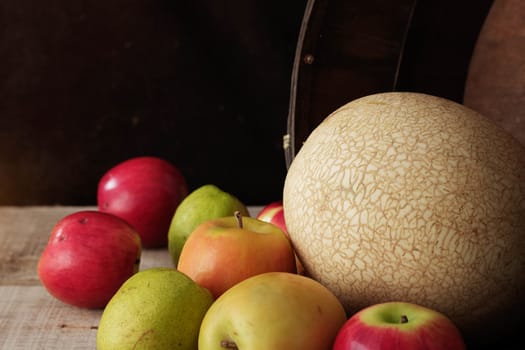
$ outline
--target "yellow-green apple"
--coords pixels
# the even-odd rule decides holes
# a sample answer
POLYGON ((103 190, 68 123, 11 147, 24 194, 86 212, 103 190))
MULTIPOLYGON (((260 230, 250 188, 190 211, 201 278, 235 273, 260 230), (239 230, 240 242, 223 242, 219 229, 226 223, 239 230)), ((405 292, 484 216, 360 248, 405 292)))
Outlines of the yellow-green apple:
POLYGON ((349 318, 341 328, 335 340, 333 350, 348 350, 352 349, 373 350, 381 350, 385 349, 396 350, 461 350, 465 349, 464 341, 460 332, 453 322, 443 314, 435 310, 408 302, 386 302, 366 307, 349 318))
POLYGON ((212 184, 206 184, 192 191, 180 204, 177 208, 171 221, 168 234, 168 247, 174 266, 177 266, 179 257, 183 247, 188 237, 198 225, 208 220, 228 216, 232 216, 235 211, 239 211, 244 216, 249 216, 249 213, 245 205, 236 197, 230 193, 224 191, 218 187, 212 184))
POLYGON ((180 203, 186 196, 188 192, 186 181, 179 169, 166 160, 155 157, 135 157, 122 162, 108 170, 99 181, 97 195, 98 210, 116 215, 130 223, 140 234, 143 248, 158 248, 167 246, 167 235, 172 216, 180 203))
POLYGON ((48 242, 40 257, 37 269, 40 280, 51 295, 64 302, 75 306, 87 308, 103 308, 118 289, 128 278, 138 271, 140 262, 141 246, 139 234, 125 221, 111 214, 88 210, 75 212, 64 217, 58 221, 52 231, 48 242))
POLYGON ((163 350, 167 349, 196 350, 199 330, 203 317, 213 301, 211 293, 198 285, 187 276, 173 268, 151 268, 139 272, 127 280, 112 298, 104 310, 99 325, 97 333, 97 350, 127 350, 136 349, 163 350))
POLYGON ((202 322, 199 335, 199 350, 249 349, 254 350, 280 349, 295 350, 327 350, 331 349, 337 333, 346 320, 346 315, 342 305, 332 292, 318 282, 306 276, 281 272, 270 272, 251 277, 233 286, 219 297, 208 310, 202 322))
POLYGON ((247 278, 264 272, 279 271, 295 273, 296 269, 294 253, 290 241, 278 226, 248 217, 243 218, 237 211, 234 216, 208 220, 201 224, 191 233, 182 249, 178 263, 177 269, 186 274, 200 285, 210 290, 215 298, 234 285, 247 278))
MULTIPOLYGON (((263 207, 259 213, 257 214, 256 218, 263 221, 271 223, 277 226, 290 238, 286 228, 286 225, 284 215, 284 210, 282 201, 274 201, 263 207)), ((296 255, 296 268, 298 274, 307 275, 303 265, 298 257, 296 255)))
POLYGON ((284 233, 288 235, 288 234, 285 222, 283 205, 282 201, 275 201, 270 203, 263 207, 259 213, 257 214, 256 218, 263 221, 271 223, 279 227, 284 233))

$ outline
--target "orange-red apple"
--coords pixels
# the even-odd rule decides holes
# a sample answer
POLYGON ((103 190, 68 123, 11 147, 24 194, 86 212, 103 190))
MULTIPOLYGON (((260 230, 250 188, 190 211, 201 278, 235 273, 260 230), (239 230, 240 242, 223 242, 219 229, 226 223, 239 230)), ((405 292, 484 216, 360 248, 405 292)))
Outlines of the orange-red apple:
POLYGON ((234 285, 246 278, 266 272, 287 272, 296 273, 295 256, 290 242, 286 235, 275 225, 253 218, 240 216, 239 211, 233 216, 209 220, 201 224, 191 233, 182 249, 179 259, 177 269, 186 274, 200 285, 210 290, 215 298, 234 285))
MULTIPOLYGON (((259 213, 258 213, 256 218, 263 221, 271 223, 277 226, 290 238, 287 230, 284 215, 284 210, 282 201, 274 201, 263 207, 259 213)), ((307 274, 305 270, 303 265, 298 257, 296 255, 296 269, 298 274, 305 275, 307 274)))

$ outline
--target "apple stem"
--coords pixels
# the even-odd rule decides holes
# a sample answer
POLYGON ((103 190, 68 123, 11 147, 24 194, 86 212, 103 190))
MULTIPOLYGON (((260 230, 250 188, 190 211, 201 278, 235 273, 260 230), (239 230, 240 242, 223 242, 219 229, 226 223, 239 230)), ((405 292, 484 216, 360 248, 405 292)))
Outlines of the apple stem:
POLYGON ((227 349, 231 349, 238 350, 238 348, 235 342, 227 340, 222 340, 220 344, 221 347, 227 349))
POLYGON ((402 315, 400 319, 400 322, 401 324, 408 323, 408 317, 406 315, 402 315))
POLYGON ((237 220, 238 226, 241 230, 243 228, 242 213, 241 215, 240 211, 235 211, 234 214, 234 215, 237 220))

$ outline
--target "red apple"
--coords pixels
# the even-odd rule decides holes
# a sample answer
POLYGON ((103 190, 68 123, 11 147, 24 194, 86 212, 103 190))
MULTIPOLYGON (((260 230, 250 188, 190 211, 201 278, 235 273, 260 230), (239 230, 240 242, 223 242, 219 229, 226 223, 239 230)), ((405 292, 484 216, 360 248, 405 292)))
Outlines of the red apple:
POLYGON ((125 221, 113 215, 96 211, 80 211, 63 217, 53 229, 48 242, 39 260, 37 269, 40 280, 51 295, 64 302, 75 306, 89 308, 103 308, 123 283, 138 270, 141 256, 141 246, 139 234, 125 221))
POLYGON ((287 235, 288 234, 285 222, 283 205, 282 201, 276 201, 270 203, 262 208, 262 209, 258 214, 256 218, 263 221, 271 223, 277 226, 287 235))
MULTIPOLYGON (((290 239, 290 237, 287 231, 284 214, 284 210, 282 201, 276 201, 270 203, 262 208, 258 214, 256 218, 263 221, 274 224, 280 228, 284 232, 286 236, 290 239)), ((297 273, 303 275, 307 275, 303 265, 298 257, 296 255, 296 267, 297 273)))
POLYGON ((370 306, 358 312, 348 319, 339 331, 332 350, 349 350, 353 349, 370 350, 464 350, 465 346, 462 336, 453 322, 440 312, 415 304, 404 302, 387 302, 370 306))
POLYGON ((242 218, 237 211, 235 216, 208 220, 198 226, 189 236, 182 249, 178 262, 177 269, 187 275, 200 285, 208 289, 216 298, 232 286, 249 277, 266 272, 285 272, 296 273, 295 259, 291 243, 284 233, 275 225, 254 218, 246 217, 242 218))
POLYGON ((168 161, 154 157, 136 157, 120 163, 106 172, 100 180, 98 186, 97 200, 99 210, 116 215, 128 222, 140 233, 143 248, 158 248, 167 246, 168 238, 168 230, 174 213, 179 203, 189 194, 185 179, 180 171, 168 161))

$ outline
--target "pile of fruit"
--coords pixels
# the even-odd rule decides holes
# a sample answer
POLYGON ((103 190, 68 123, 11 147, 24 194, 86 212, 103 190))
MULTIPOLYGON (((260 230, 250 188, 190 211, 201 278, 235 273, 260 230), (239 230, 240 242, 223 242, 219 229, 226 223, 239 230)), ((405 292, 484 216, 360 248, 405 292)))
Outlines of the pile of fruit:
POLYGON ((465 348, 463 324, 510 310, 507 305, 522 305, 508 298, 469 310, 465 296, 483 295, 482 291, 469 290, 468 280, 477 278, 477 266, 481 266, 490 291, 492 278, 509 280, 507 292, 523 301, 523 239, 519 240, 525 211, 521 182, 516 188, 512 176, 523 179, 525 166, 523 149, 497 130, 449 102, 428 95, 408 94, 381 94, 357 101, 335 112, 321 124, 303 146, 287 176, 282 200, 267 205, 254 219, 241 200, 209 183, 189 193, 183 174, 168 161, 152 157, 131 158, 109 170, 99 181, 98 210, 76 212, 61 219, 56 225, 38 264, 39 278, 52 296, 77 307, 103 309, 97 336, 97 349, 233 349, 256 350, 276 349, 319 350, 374 349, 453 350, 465 348), (173 262, 173 268, 160 267, 138 271, 142 249, 168 249, 173 262), (494 193, 486 180, 491 175, 503 183, 494 187, 511 189, 499 201, 518 199, 516 206, 506 203, 484 207, 484 193, 471 195, 465 189, 494 193), (509 156, 511 171, 492 166, 500 142, 505 148, 514 147, 515 157, 509 156), (491 155, 486 170, 476 143, 477 132, 484 136, 499 135, 486 149, 491 155), (483 225, 497 215, 510 230, 485 233, 483 225), (381 120, 377 129, 371 119, 337 120, 338 115, 349 112, 381 120), (432 170, 457 169, 449 178, 432 170), (446 285, 462 274, 464 285, 446 285), (487 253, 484 248, 505 250, 507 255, 487 253), (465 218, 473 228, 455 227, 461 222, 465 218), (477 209, 480 205, 486 218, 477 219, 477 209), (466 140, 454 134, 464 127, 466 140), (485 241, 477 242, 474 236, 483 234, 485 241), (417 118, 411 119, 410 111, 416 110, 417 118), (469 177, 481 181, 479 188, 469 177), (468 122, 481 123, 469 129, 468 122))
POLYGON ((282 202, 269 203, 254 219, 240 200, 213 185, 205 185, 188 194, 186 183, 180 171, 165 160, 151 157, 141 157, 128 160, 109 170, 100 181, 98 192, 98 211, 77 211, 61 219, 56 225, 39 262, 38 271, 41 281, 51 294, 66 303, 82 308, 103 308, 97 338, 97 349, 332 349, 349 349, 352 342, 366 343, 368 338, 383 342, 400 342, 400 349, 419 340, 419 334, 432 330, 428 342, 434 337, 444 344, 458 344, 446 349, 462 349, 461 336, 450 320, 436 312, 409 303, 387 303, 364 310, 348 320, 343 306, 334 294, 321 284, 307 276, 294 250, 285 226, 282 202), (142 249, 162 248, 167 245, 174 264, 173 268, 160 267, 138 271, 142 249))

